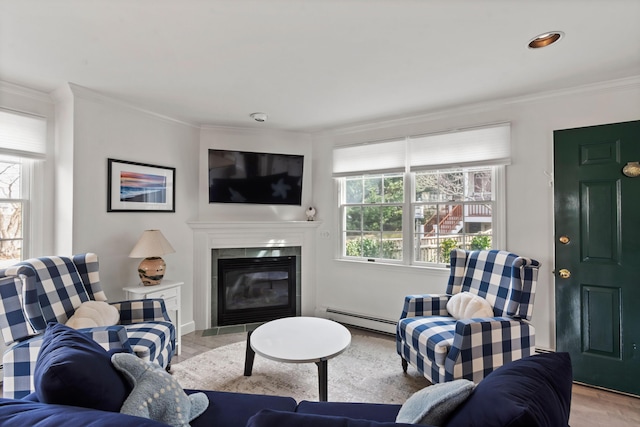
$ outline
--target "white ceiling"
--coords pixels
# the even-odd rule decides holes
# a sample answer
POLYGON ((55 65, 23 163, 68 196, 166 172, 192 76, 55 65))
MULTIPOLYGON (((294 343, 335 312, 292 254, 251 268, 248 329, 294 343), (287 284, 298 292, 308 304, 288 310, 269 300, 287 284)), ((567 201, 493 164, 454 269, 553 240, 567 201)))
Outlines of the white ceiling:
POLYGON ((440 110, 455 106, 640 75, 640 0, 151 0, 0 0, 0 80, 49 92, 70 82, 169 116, 199 124, 272 127, 280 129, 310 131, 440 110), (536 34, 559 29, 567 34, 557 45, 535 51, 525 46, 536 34), (270 119, 262 125, 252 121, 248 114, 258 111, 267 113, 270 119))

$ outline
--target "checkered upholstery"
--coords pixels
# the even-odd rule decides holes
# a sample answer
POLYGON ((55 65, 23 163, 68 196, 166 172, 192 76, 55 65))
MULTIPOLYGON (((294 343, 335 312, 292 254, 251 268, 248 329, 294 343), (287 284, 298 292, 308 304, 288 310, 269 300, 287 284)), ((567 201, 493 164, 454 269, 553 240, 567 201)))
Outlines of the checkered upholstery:
MULTIPOLYGON (((44 331, 49 322, 65 323, 82 302, 90 300, 106 301, 106 296, 100 285, 97 254, 86 253, 71 258, 55 256, 30 259, 0 271, 0 326, 5 342, 10 345, 3 357, 4 372, 3 397, 20 398, 34 391, 33 374, 44 331)), ((175 328, 169 317, 162 299, 148 299, 113 303, 120 313, 120 323, 116 326, 82 329, 108 351, 115 350, 131 352, 146 360, 167 368, 175 351, 175 328)))
POLYGON ((539 262, 504 251, 493 250, 485 251, 465 251, 456 249, 451 252, 451 273, 445 295, 406 295, 402 314, 397 325, 397 350, 405 363, 411 364, 433 384, 463 378, 478 382, 495 369, 507 362, 531 355, 535 349, 535 328, 529 323, 532 313, 539 262), (447 313, 446 304, 452 295, 465 291, 481 296, 492 305, 495 317, 456 320, 447 313))
POLYGON ((21 296, 22 282, 18 277, 2 277, 0 280, 0 327, 5 344, 9 345, 14 342, 36 335, 37 333, 31 326, 27 320, 23 311, 22 294, 21 296))

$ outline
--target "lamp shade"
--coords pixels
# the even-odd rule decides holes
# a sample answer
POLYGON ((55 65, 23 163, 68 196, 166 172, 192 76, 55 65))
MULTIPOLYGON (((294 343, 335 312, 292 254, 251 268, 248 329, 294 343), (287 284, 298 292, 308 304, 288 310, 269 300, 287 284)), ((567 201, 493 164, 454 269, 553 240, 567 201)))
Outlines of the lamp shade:
POLYGON ((160 257, 166 254, 175 253, 174 249, 161 232, 160 230, 145 230, 134 247, 128 257, 135 258, 160 257))

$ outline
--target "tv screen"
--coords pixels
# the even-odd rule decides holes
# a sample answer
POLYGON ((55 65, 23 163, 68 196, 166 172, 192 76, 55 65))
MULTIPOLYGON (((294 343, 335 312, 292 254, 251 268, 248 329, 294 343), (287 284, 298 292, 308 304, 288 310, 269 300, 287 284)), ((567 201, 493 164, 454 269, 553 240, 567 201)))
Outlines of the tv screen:
POLYGON ((304 155, 299 155, 208 149, 208 159, 209 203, 245 203, 264 204, 301 205, 304 155))

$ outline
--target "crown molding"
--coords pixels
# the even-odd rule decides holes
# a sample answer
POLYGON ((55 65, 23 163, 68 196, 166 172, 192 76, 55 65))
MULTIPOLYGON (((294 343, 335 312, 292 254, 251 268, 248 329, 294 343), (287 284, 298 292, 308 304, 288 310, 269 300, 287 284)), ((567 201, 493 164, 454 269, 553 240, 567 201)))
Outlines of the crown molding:
POLYGON ((206 124, 202 124, 199 126, 202 131, 235 132, 239 132, 248 134, 265 135, 265 134, 272 135, 299 135, 308 137, 313 134, 309 132, 272 128, 267 128, 249 127, 206 124))
POLYGON ((200 129, 199 125, 194 123, 178 119, 158 113, 153 111, 122 100, 76 84, 69 82, 68 85, 74 97, 78 97, 83 99, 124 108, 141 113, 160 120, 195 128, 200 129))
POLYGON ((321 131, 311 132, 315 137, 328 137, 389 128, 410 125, 447 118, 453 115, 470 114, 475 114, 507 106, 533 102, 571 95, 577 95, 618 90, 627 90, 631 88, 640 86, 640 75, 630 77, 588 84, 514 97, 496 99, 468 105, 463 105, 425 113, 401 117, 368 121, 321 131))
POLYGON ((54 102, 50 95, 50 94, 16 84, 0 80, 0 92, 2 92, 21 96, 33 99, 42 102, 53 104, 54 102))

